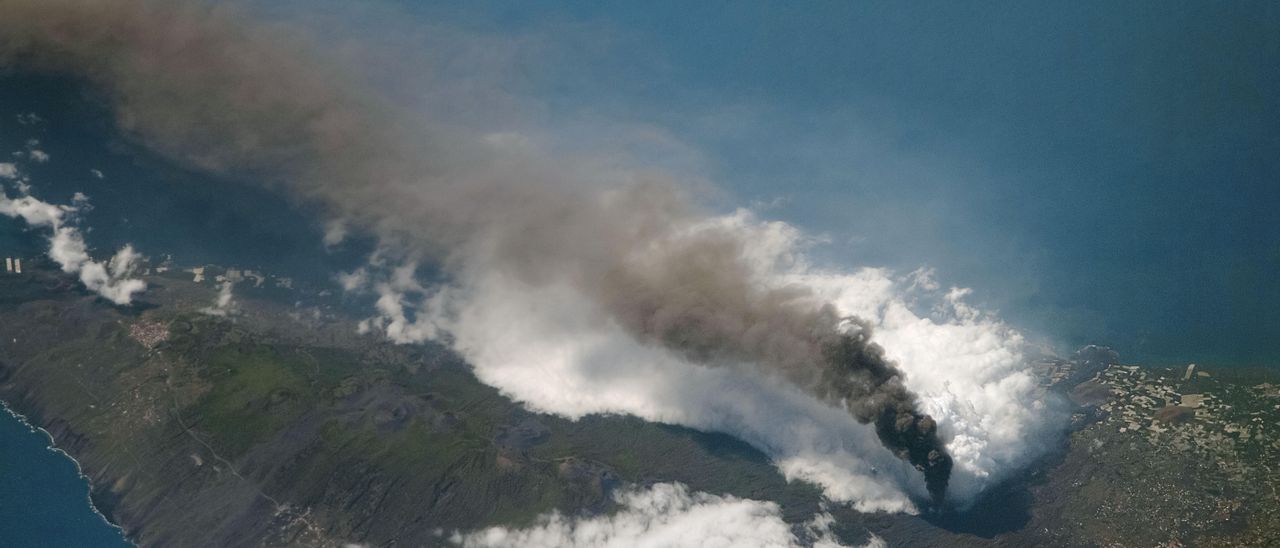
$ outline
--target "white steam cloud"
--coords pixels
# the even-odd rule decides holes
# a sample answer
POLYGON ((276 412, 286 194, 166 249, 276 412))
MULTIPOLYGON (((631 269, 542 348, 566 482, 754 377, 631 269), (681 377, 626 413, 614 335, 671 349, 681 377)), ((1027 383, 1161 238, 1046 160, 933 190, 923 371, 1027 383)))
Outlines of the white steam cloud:
POLYGON ((88 204, 81 194, 72 205, 57 205, 45 202, 26 194, 11 199, 6 192, 0 191, 0 215, 25 221, 29 226, 50 229, 48 256, 59 265, 64 272, 77 275, 85 287, 118 305, 129 305, 134 295, 147 289, 144 281, 133 277, 141 257, 130 245, 124 246, 105 263, 91 259, 82 232, 70 222, 75 214, 88 204))
MULTIPOLYGON (((798 535, 782 518, 780 509, 775 503, 693 492, 678 484, 656 484, 648 488, 619 491, 613 496, 621 508, 613 515, 590 517, 568 517, 556 512, 540 517, 532 527, 517 529, 495 527, 469 534, 456 534, 450 539, 456 544, 469 548, 621 548, 625 547, 680 548, 782 548, 808 546, 819 548, 838 548, 842 546, 829 531, 830 516, 821 515, 805 525, 798 535)), ((884 542, 874 536, 867 548, 882 548, 884 542)))
MULTIPOLYGON (((475 367, 477 377, 531 408, 576 419, 592 413, 625 413, 656 421, 733 434, 765 452, 787 477, 820 484, 829 499, 850 503, 862 511, 916 512, 914 500, 928 495, 920 474, 877 442, 875 429, 776 376, 749 369, 704 367, 661 347, 639 343, 607 313, 569 284, 532 285, 484 265, 462 277, 469 282, 430 291, 412 281, 411 266, 393 269, 385 281, 373 282, 369 272, 361 270, 358 282, 376 285, 379 315, 365 322, 401 342, 450 334, 454 345, 475 367)), ((948 496, 962 506, 1043 451, 1060 418, 1050 398, 1037 385, 1025 358, 1025 343, 1019 332, 963 303, 964 290, 942 291, 926 270, 899 279, 884 269, 863 269, 848 273, 816 270, 803 261, 805 242, 799 231, 782 223, 761 222, 747 211, 706 221, 744 235, 752 244, 744 253, 761 279, 777 286, 803 286, 837 307, 839 313, 869 320, 888 355, 906 374, 906 386, 917 394, 925 411, 937 420, 940 437, 956 461, 948 496), (928 316, 915 313, 923 300, 932 302, 928 316)))

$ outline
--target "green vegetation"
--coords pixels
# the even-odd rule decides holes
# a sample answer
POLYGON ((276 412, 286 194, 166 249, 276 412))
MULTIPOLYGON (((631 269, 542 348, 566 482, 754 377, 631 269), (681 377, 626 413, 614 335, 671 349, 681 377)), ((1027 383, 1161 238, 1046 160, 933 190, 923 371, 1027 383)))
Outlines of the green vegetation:
MULTIPOLYGON (((210 544, 339 545, 345 542, 437 546, 452 532, 497 524, 522 525, 553 509, 568 514, 611 511, 611 490, 623 485, 678 481, 694 490, 778 502, 793 524, 810 519, 820 510, 821 492, 811 484, 786 481, 762 454, 736 438, 619 416, 588 416, 576 421, 531 413, 479 382, 457 357, 436 346, 399 346, 355 334, 348 323, 300 325, 293 305, 244 298, 241 315, 231 319, 194 313, 212 297, 212 289, 175 278, 153 288, 160 307, 125 312, 80 294, 50 289, 58 285, 25 283, 12 288, 25 299, 4 300, 5 285, 0 288, 0 358, 0 397, 50 430, 60 446, 75 455, 94 482, 95 498, 144 545, 210 544)), ((869 531, 916 545, 1100 545, 1175 541, 1266 546, 1280 529, 1276 505, 1250 502, 1276 500, 1280 383, 1262 373, 1217 371, 1184 379, 1186 370, 1111 366, 1099 375, 1052 374, 1080 405, 1066 451, 1029 472, 1027 484, 1000 491, 1000 509, 1026 500, 1028 517, 992 540, 955 531, 920 517, 859 514, 847 508, 829 507, 853 543, 869 531)))
POLYGON ((183 412, 189 419, 188 424, 213 435, 225 458, 239 457, 254 444, 279 431, 316 402, 316 394, 305 376, 308 365, 296 356, 283 354, 270 347, 260 344, 218 349, 209 356, 202 367, 202 376, 214 386, 199 404, 183 412))

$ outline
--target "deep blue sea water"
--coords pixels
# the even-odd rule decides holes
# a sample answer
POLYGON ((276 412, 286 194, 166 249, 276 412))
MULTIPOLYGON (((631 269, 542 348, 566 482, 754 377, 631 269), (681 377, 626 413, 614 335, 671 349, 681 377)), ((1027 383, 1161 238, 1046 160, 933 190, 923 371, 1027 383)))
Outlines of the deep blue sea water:
POLYGON ((47 434, 31 427, 22 419, 10 413, 7 409, 0 409, 0 546, 7 548, 86 547, 124 548, 133 546, 123 538, 120 530, 110 524, 94 510, 88 498, 89 488, 87 480, 79 474, 77 464, 62 452, 52 449, 47 434))

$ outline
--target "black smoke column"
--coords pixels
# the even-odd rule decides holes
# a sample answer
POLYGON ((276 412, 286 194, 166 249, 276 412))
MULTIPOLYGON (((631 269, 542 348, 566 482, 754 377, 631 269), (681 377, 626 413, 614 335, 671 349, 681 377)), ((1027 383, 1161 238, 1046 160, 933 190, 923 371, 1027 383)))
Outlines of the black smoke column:
POLYGON ((931 417, 918 411, 916 397, 902 385, 902 373, 884 357, 882 348, 870 341, 871 328, 864 323, 858 323, 858 329, 840 335, 825 346, 827 397, 839 399, 855 418, 864 423, 874 423, 878 437, 885 446, 924 474, 927 488, 935 503, 943 502, 953 462, 937 434, 936 423, 931 417))

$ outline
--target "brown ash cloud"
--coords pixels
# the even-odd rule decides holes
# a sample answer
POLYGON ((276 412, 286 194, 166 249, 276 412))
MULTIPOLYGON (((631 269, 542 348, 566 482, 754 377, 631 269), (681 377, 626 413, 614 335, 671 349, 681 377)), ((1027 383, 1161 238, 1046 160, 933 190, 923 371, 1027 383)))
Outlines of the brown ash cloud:
POLYGON ((924 473, 930 494, 942 498, 952 464, 931 417, 923 414, 898 369, 871 340, 871 329, 855 319, 842 318, 803 284, 783 284, 761 276, 749 259, 750 237, 730 227, 706 226, 709 217, 685 185, 669 176, 646 170, 619 174, 592 171, 592 163, 496 144, 481 132, 435 121, 430 112, 447 110, 450 105, 430 105, 412 113, 383 99, 377 91, 319 52, 324 48, 300 26, 252 18, 247 10, 197 2, 0 0, 0 66, 67 73, 88 81, 112 103, 123 131, 152 149, 178 161, 219 174, 261 181, 375 236, 382 242, 381 256, 405 264, 430 262, 459 277, 480 269, 495 270, 531 285, 567 284, 596 304, 638 341, 661 346, 696 363, 719 367, 740 367, 782 379, 845 409, 860 422, 873 425, 883 445, 924 473))

